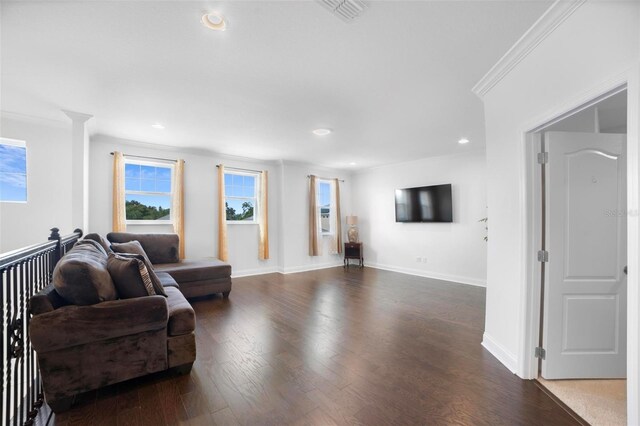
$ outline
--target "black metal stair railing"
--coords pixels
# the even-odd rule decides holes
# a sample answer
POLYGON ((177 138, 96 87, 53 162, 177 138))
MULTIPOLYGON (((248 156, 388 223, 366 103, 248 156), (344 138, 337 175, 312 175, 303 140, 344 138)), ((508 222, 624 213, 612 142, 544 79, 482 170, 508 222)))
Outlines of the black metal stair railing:
POLYGON ((50 283, 55 265, 82 236, 82 231, 77 229, 71 234, 61 238, 58 228, 52 228, 48 242, 5 253, 0 255, 0 275, 2 279, 2 286, 0 290, 0 305, 1 309, 0 330, 1 351, 0 376, 1 395, 0 404, 0 424, 17 426, 22 425, 32 425, 44 400, 42 388, 35 353, 30 343, 28 331, 29 320, 28 303, 30 298, 50 283))

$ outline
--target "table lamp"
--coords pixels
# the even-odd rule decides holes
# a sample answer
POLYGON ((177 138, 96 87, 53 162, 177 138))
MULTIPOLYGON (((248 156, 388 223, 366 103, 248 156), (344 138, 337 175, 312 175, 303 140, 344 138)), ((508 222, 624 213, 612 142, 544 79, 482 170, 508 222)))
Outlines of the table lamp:
POLYGON ((353 215, 346 217, 346 222, 349 227, 347 234, 349 243, 353 243, 358 242, 358 231, 357 227, 358 217, 353 215))

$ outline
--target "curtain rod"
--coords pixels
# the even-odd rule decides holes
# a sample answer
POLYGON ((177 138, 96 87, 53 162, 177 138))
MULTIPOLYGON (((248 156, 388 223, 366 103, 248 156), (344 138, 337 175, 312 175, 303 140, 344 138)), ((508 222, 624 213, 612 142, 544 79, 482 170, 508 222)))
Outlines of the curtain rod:
MULTIPOLYGON (((124 157, 128 157, 144 159, 155 160, 172 162, 176 162, 179 160, 174 159, 170 159, 155 157, 141 156, 137 155, 123 154, 124 157)), ((114 156, 114 152, 110 152, 110 155, 114 156)))
MULTIPOLYGON (((336 178, 329 178, 317 176, 314 176, 317 178, 323 180, 332 180, 336 178)), ((339 182, 344 182, 346 181, 342 179, 338 179, 339 182)), ((307 175, 307 178, 311 178, 312 175, 307 175)))
MULTIPOLYGON (((243 168, 239 168, 227 166, 223 166, 225 167, 225 169, 240 171, 252 172, 257 173, 262 173, 262 171, 260 170, 249 169, 243 168)), ((215 166, 218 168, 223 165, 221 164, 219 164, 215 166)))

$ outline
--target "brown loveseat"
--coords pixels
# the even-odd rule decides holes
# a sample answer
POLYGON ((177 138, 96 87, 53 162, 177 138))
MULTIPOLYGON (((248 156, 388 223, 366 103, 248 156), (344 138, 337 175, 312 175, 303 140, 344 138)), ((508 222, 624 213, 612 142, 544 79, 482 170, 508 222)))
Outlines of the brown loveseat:
POLYGON ((189 298, 221 293, 226 299, 231 291, 231 266, 217 259, 209 258, 196 260, 184 259, 179 261, 178 254, 179 239, 177 234, 142 234, 113 232, 106 235, 110 243, 126 243, 134 240, 139 242, 151 261, 156 272, 166 272, 178 283, 181 291, 185 297, 189 298))

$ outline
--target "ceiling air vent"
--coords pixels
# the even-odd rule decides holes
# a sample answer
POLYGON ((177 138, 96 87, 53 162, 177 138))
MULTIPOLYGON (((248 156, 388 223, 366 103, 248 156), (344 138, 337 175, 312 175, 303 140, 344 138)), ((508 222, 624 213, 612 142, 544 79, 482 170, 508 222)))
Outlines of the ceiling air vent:
POLYGON ((366 6, 361 0, 317 0, 327 8, 335 15, 347 22, 351 21, 360 16, 365 11, 366 6))

